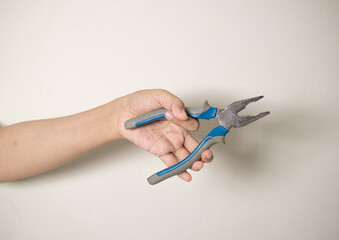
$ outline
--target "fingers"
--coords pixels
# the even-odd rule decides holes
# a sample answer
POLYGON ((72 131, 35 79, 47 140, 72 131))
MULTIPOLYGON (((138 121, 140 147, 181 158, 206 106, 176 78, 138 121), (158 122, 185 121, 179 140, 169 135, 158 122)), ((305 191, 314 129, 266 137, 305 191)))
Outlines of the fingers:
MULTIPOLYGON (((174 165, 179 162, 178 161, 174 155, 175 154, 169 153, 167 154, 166 154, 159 158, 169 167, 174 165)), ((186 171, 185 171, 179 174, 178 173, 178 177, 187 182, 190 182, 192 178, 190 174, 186 171)))
MULTIPOLYGON (((178 163, 179 162, 177 159, 183 160, 189 155, 191 151, 188 150, 184 147, 183 147, 179 149, 174 153, 169 153, 164 155, 160 157, 163 162, 169 167, 174 165, 178 163)), ((197 161, 192 165, 191 170, 198 171, 202 169, 204 165, 204 161, 206 163, 212 161, 213 157, 212 151, 208 149, 203 152, 201 157, 201 161, 197 161)), ((183 173, 178 174, 178 177, 187 182, 190 182, 192 179, 191 175, 186 171, 182 172, 183 173)), ((193 138, 192 139, 195 141, 193 138)))
POLYGON ((194 131, 198 129, 199 127, 199 123, 196 119, 188 118, 186 112, 185 113, 184 103, 177 97, 171 93, 165 90, 162 89, 152 90, 152 94, 154 98, 161 106, 162 107, 168 110, 165 115, 167 120, 189 131, 194 131))
POLYGON ((213 154, 211 150, 209 149, 208 149, 204 151, 203 150, 201 158, 203 162, 208 163, 212 161, 214 157, 213 158, 213 154))
POLYGON ((191 175, 186 171, 183 172, 179 174, 178 173, 178 177, 187 182, 190 182, 192 179, 191 175))
MULTIPOLYGON (((185 139, 184 146, 189 152, 193 152, 194 150, 199 144, 189 133, 185 139)), ((201 161, 205 163, 208 163, 212 161, 214 157, 212 151, 209 149, 205 150, 204 150, 201 155, 201 161)))
POLYGON ((179 119, 175 117, 171 111, 167 111, 165 114, 166 119, 172 123, 181 127, 189 131, 196 131, 199 127, 199 121, 195 119, 191 118, 188 118, 188 119, 184 121, 179 119))
MULTIPOLYGON (((183 147, 179 149, 175 152, 175 156, 179 159, 180 159, 180 161, 184 160, 190 153, 185 147, 183 147)), ((198 171, 202 169, 204 165, 205 164, 201 161, 196 161, 192 166, 190 169, 196 171, 198 171)))
POLYGON ((152 94, 154 98, 160 105, 173 113, 174 117, 180 120, 187 120, 187 115, 184 109, 184 103, 177 97, 171 93, 163 89, 153 90, 152 94))

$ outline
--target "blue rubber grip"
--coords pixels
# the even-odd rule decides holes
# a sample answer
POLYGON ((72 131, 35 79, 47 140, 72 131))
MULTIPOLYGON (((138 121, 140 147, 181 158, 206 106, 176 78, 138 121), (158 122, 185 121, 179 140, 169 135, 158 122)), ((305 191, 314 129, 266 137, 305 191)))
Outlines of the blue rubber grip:
POLYGON ((190 117, 200 119, 208 119, 215 118, 217 112, 217 108, 211 107, 209 108, 205 111, 201 113, 193 114, 188 114, 190 113, 186 114, 190 117))
POLYGON ((138 127, 152 122, 158 120, 163 119, 165 118, 165 114, 159 114, 161 115, 157 115, 144 120, 140 121, 135 124, 135 127, 138 127))
POLYGON ((221 136, 225 136, 229 131, 225 128, 221 126, 219 126, 215 128, 200 142, 200 143, 194 151, 187 157, 183 160, 176 164, 170 167, 156 173, 156 175, 160 177, 161 176, 168 173, 173 171, 178 168, 182 166, 186 163, 191 160, 194 155, 200 150, 207 141, 214 137, 221 136))
MULTIPOLYGON (((209 107, 211 108, 209 108, 203 112, 199 113, 191 114, 189 112, 186 114, 190 117, 198 119, 208 119, 215 118, 217 112, 217 108, 209 107)), ((142 120, 136 123, 135 122, 135 127, 139 127, 155 121, 158 120, 163 119, 165 118, 165 114, 158 114, 160 115, 152 116, 150 117, 142 120)))

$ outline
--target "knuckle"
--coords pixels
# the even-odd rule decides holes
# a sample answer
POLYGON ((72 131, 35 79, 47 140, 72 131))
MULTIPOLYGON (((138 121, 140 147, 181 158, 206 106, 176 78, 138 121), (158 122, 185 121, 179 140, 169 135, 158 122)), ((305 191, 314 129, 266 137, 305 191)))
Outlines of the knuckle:
POLYGON ((164 89, 160 88, 158 89, 153 90, 157 92, 160 94, 168 94, 168 91, 164 89))
POLYGON ((184 107, 184 102, 179 98, 175 96, 177 103, 179 106, 184 107))

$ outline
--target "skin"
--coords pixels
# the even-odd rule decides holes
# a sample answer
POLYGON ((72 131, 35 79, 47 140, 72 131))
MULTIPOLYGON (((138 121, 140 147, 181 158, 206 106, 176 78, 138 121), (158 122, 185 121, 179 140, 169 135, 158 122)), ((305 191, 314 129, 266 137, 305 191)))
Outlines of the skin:
MULTIPOLYGON (((156 89, 154 90, 142 90, 114 100, 96 108, 77 114, 58 118, 32 121, 20 123, 0 128, 0 182, 11 181, 28 177, 47 171, 62 165, 91 150, 111 141, 125 138, 158 157, 168 166, 172 166, 189 155, 199 144, 188 132, 197 130, 199 126, 198 120, 186 117, 183 102, 177 97, 165 90, 156 89), (124 122, 129 119, 162 107, 168 110, 165 114, 167 121, 158 121, 135 129, 125 130, 124 122)), ((202 153, 201 161, 195 162, 191 169, 197 171, 201 169, 205 163, 210 162, 213 158, 212 150, 206 150, 202 153)), ((186 171, 178 175, 184 181, 190 182, 193 177, 186 171)))

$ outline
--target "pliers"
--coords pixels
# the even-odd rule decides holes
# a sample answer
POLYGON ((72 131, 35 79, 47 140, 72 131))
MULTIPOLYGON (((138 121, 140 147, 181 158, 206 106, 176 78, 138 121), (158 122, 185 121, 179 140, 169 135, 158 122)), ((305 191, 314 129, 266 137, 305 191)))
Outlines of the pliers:
MULTIPOLYGON (((192 153, 183 160, 172 166, 164 169, 150 176, 147 180, 149 184, 153 185, 173 176, 183 172, 192 166, 194 162, 200 160, 202 152, 217 143, 225 143, 225 137, 226 135, 232 127, 236 128, 245 126, 269 114, 269 111, 260 113, 255 116, 238 116, 237 113, 244 109, 249 103, 259 101, 264 96, 259 96, 234 102, 226 107, 225 109, 219 109, 210 106, 207 101, 200 107, 186 107, 185 110, 189 117, 197 119, 206 119, 217 118, 220 124, 209 132, 207 136, 202 140, 192 153)), ((131 119, 125 122, 125 129, 133 129, 153 122, 165 118, 165 114, 168 110, 164 108, 161 108, 145 114, 131 119)))

